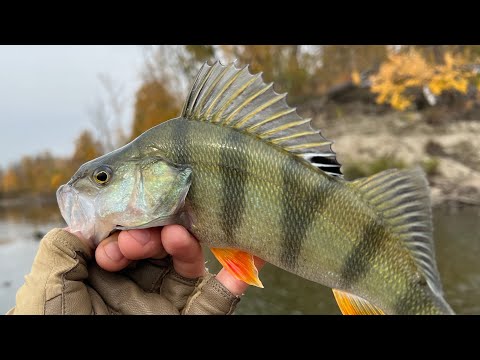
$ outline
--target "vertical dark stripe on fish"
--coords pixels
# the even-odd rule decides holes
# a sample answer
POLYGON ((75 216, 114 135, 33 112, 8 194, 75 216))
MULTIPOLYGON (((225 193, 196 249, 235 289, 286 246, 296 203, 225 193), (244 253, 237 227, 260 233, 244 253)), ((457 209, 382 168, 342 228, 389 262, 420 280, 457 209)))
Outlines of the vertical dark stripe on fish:
POLYGON ((416 280, 414 285, 410 281, 410 286, 406 287, 403 293, 399 295, 393 305, 393 311, 397 314, 448 314, 452 312, 441 296, 437 296, 432 292, 423 276, 419 276, 416 280))
POLYGON ((174 161, 181 164, 188 164, 190 161, 190 151, 189 140, 188 140, 190 124, 188 120, 176 121, 172 131, 172 142, 177 150, 175 153, 176 158, 174 161))
POLYGON ((305 178, 295 173, 298 169, 297 165, 291 163, 293 159, 286 159, 282 166, 282 178, 283 182, 281 223, 282 229, 281 262, 286 268, 291 270, 295 269, 298 263, 298 258, 308 230, 316 215, 321 212, 326 203, 326 195, 321 187, 320 178, 317 186, 309 190, 305 178))
POLYGON ((221 222, 223 231, 225 235, 225 241, 229 244, 233 245, 236 243, 235 238, 236 233, 241 224, 245 210, 245 189, 248 179, 247 166, 248 168, 248 156, 246 144, 246 136, 238 132, 229 129, 223 145, 221 148, 219 162, 222 181, 222 203, 221 222))
POLYGON ((408 314, 409 310, 413 309, 412 305, 412 300, 410 295, 407 291, 407 293, 397 299, 393 306, 393 310, 395 311, 395 314, 408 314))
MULTIPOLYGON (((191 150, 191 139, 190 141, 191 133, 191 122, 187 120, 180 121, 176 121, 171 134, 172 141, 176 149, 174 153, 176 159, 172 159, 175 163, 186 165, 190 165, 192 157, 191 150)), ((196 182, 193 180, 195 176, 195 171, 192 174, 192 182, 188 194, 188 198, 193 199, 195 191, 194 187, 196 182)))
POLYGON ((376 221, 372 220, 368 224, 364 226, 362 233, 361 238, 347 256, 341 270, 341 277, 344 282, 344 287, 347 289, 353 286, 357 282, 366 276, 372 265, 374 260, 382 249, 382 244, 384 242, 382 229, 376 221))

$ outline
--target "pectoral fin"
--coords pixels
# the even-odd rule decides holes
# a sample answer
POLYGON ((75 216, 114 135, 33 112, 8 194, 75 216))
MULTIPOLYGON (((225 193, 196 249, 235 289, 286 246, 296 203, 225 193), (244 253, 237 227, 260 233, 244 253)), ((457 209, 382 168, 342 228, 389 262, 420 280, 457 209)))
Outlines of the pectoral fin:
POLYGON ((332 289, 334 295, 338 305, 343 315, 386 315, 382 310, 368 302, 368 301, 360 297, 341 291, 336 289, 332 289))
POLYGON ((212 248, 210 249, 217 259, 229 273, 233 275, 237 279, 242 281, 248 284, 263 288, 263 285, 258 276, 258 271, 254 263, 253 256, 245 252, 239 250, 226 248, 212 248))

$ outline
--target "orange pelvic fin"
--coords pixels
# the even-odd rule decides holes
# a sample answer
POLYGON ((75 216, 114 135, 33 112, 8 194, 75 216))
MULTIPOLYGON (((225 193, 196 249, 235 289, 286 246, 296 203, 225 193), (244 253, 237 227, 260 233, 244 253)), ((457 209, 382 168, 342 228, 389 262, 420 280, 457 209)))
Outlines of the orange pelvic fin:
POLYGON ((248 284, 262 288, 264 287, 258 276, 258 271, 254 263, 253 255, 239 250, 226 248, 212 248, 210 249, 217 259, 229 273, 233 275, 237 279, 242 281, 248 284))
POLYGON ((334 296, 341 311, 343 315, 386 315, 382 310, 368 302, 368 301, 360 297, 341 291, 337 289, 332 289, 334 296))

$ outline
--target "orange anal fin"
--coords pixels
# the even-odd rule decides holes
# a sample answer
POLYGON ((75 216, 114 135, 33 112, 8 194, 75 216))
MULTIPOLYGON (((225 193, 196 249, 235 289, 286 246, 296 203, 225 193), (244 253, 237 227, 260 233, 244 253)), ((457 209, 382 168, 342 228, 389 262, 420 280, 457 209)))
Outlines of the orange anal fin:
POLYGON ((363 298, 341 291, 337 289, 332 289, 334 296, 341 311, 343 315, 386 315, 383 311, 363 298))
POLYGON ((227 271, 237 279, 251 285, 263 288, 263 285, 258 276, 258 271, 254 263, 253 255, 239 250, 226 248, 211 248, 210 250, 227 271))

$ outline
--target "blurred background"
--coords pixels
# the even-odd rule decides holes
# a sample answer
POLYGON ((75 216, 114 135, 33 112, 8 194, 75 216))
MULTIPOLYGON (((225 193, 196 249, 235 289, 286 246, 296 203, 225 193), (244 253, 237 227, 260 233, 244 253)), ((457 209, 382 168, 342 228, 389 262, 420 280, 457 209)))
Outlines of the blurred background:
MULTIPOLYGON (((16 293, 30 269, 40 238, 53 227, 65 226, 57 207, 55 192, 58 186, 68 181, 81 164, 123 145, 154 125, 179 115, 188 89, 203 61, 215 59, 250 66, 251 72, 262 71, 265 81, 274 81, 276 92, 289 92, 287 100, 302 116, 311 118, 314 126, 321 129, 324 136, 334 141, 333 147, 347 180, 369 175, 390 168, 404 168, 419 165, 426 171, 431 186, 434 209, 434 232, 438 264, 447 300, 456 312, 462 314, 480 314, 480 147, 480 46, 452 45, 301 45, 250 45, 246 46, 171 45, 167 46, 0 46, 0 222, 0 314, 14 306, 16 293)), ((330 290, 268 265, 261 274, 265 289, 249 289, 239 306, 237 314, 340 314, 330 290)), ((210 271, 218 271, 218 263, 208 254, 210 271)))

